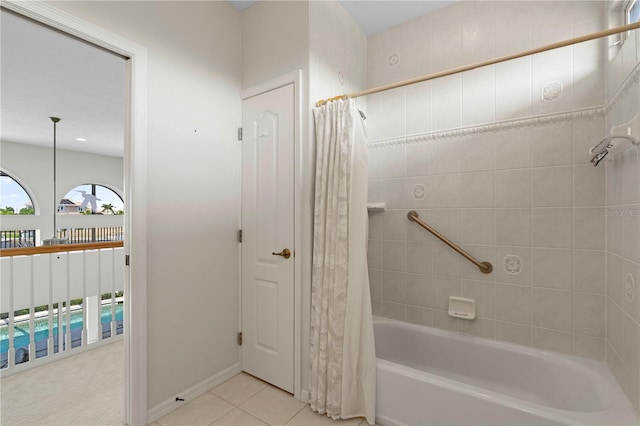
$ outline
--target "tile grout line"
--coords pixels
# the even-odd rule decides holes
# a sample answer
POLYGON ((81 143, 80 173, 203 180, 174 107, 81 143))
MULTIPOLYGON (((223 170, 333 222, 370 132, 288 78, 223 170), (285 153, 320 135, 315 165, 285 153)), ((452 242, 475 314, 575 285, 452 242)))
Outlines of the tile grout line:
MULTIPOLYGON (((296 413, 285 422, 284 421, 283 425, 287 425, 299 414, 306 408, 308 404, 304 404, 296 413)), ((271 425, 274 426, 279 426, 277 425, 271 425)))

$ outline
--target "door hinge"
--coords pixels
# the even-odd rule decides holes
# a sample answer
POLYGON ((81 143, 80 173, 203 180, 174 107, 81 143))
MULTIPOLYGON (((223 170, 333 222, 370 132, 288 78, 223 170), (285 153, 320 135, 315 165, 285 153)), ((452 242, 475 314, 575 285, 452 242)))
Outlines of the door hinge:
POLYGON ((237 233, 237 238, 239 243, 242 243, 243 232, 242 229, 239 229, 237 233))
POLYGON ((239 127, 237 133, 238 142, 243 140, 243 128, 241 127, 239 127))
POLYGON ((130 264, 130 255, 125 255, 125 266, 129 266, 130 264))
POLYGON ((237 344, 240 346, 242 346, 243 340, 243 333, 241 332, 239 332, 237 336, 237 344))

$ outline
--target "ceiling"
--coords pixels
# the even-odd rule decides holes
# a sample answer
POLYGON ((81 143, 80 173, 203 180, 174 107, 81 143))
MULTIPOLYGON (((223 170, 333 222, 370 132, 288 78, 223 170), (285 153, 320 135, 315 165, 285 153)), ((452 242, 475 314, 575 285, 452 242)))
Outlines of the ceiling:
MULTIPOLYGON (((122 157, 124 152, 127 68, 126 59, 102 49, 3 10, 0 16, 1 45, 0 82, 0 137, 3 141, 52 147, 53 141, 53 125, 50 116, 62 118, 57 127, 57 147, 63 149, 122 157), (79 141, 75 138, 83 138, 87 141, 79 141)), ((359 26, 370 35, 453 3, 453 1, 357 0, 338 0, 359 26)), ((240 11, 256 2, 246 0, 228 2, 240 11)))
MULTIPOLYGON (((353 19, 368 36, 385 30, 393 26, 397 25, 447 6, 452 4, 456 1, 414 0, 337 0, 353 19)), ((255 3, 255 1, 245 0, 228 0, 229 3, 237 9, 241 11, 255 3)))
POLYGON ((1 47, 1 62, 0 137, 3 141, 53 147, 53 124, 49 117, 55 116, 61 119, 57 126, 57 148, 122 157, 124 149, 127 63, 124 58, 3 10, 0 15, 1 47), (75 140, 83 137, 87 142, 75 140))

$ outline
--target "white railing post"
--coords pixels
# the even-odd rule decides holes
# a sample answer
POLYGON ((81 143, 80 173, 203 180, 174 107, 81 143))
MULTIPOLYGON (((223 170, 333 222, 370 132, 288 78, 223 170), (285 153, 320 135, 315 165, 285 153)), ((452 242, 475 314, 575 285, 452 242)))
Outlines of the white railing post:
POLYGON ((63 321, 64 315, 61 301, 58 301, 57 320, 57 325, 58 333, 57 337, 58 343, 58 353, 62 353, 63 351, 64 334, 63 329, 63 321))
POLYGON ((100 334, 99 317, 100 313, 99 286, 100 274, 99 276, 100 265, 99 250, 85 251, 85 304, 87 324, 87 343, 90 344, 100 340, 100 334))
POLYGON ((53 321, 53 266, 51 260, 51 255, 46 255, 49 261, 49 289, 48 287, 49 292, 48 313, 48 322, 47 357, 52 356, 54 353, 53 321))
POLYGON ((102 292, 102 269, 103 269, 101 253, 102 250, 98 250, 98 280, 97 284, 98 288, 97 295, 97 310, 96 314, 97 318, 98 334, 98 341, 101 341, 103 338, 103 330, 101 318, 102 306, 102 298, 101 300, 102 292))
POLYGON ((34 267, 33 256, 29 256, 29 267, 30 273, 29 282, 30 284, 29 293, 29 361, 30 363, 36 360, 37 356, 37 347, 35 341, 35 276, 34 267))
POLYGON ((87 287, 86 281, 87 277, 86 256, 86 251, 83 251, 82 258, 82 274, 83 278, 82 283, 82 317, 83 315, 81 338, 81 346, 85 346, 88 345, 88 315, 87 304, 88 306, 87 287))
MULTIPOLYGON (((12 291, 11 272, 12 267, 10 258, 0 258, 0 312, 7 313, 7 321, 9 321, 9 314, 11 310, 12 291)), ((7 322, 6 335, 7 333, 7 355, 6 366, 3 368, 9 368, 9 326, 10 322, 7 322)))
POLYGON ((111 333, 110 337, 114 338, 117 334, 116 326, 117 328, 116 315, 117 300, 116 297, 116 264, 117 258, 116 253, 116 249, 110 249, 112 255, 111 284, 111 296, 112 294, 111 303, 111 333))
POLYGON ((86 301, 87 321, 87 329, 88 339, 87 343, 90 344, 95 342, 99 340, 99 334, 100 330, 97 322, 98 318, 95 312, 96 308, 99 312, 99 303, 98 296, 89 296, 85 299, 86 301))
POLYGON ((8 361, 7 365, 9 369, 15 366, 15 358, 14 335, 14 318, 15 314, 14 307, 14 288, 13 259, 11 259, 9 263, 10 267, 9 274, 9 280, 10 284, 9 293, 10 300, 9 307, 9 323, 8 336, 9 340, 8 355, 8 361))
POLYGON ((9 333, 8 338, 9 336, 8 360, 8 368, 11 368, 15 366, 15 359, 14 336, 14 312, 10 310, 9 315, 9 333))
POLYGON ((66 282, 65 280, 66 287, 65 316, 66 329, 65 336, 65 351, 70 351, 72 348, 71 323, 71 269, 70 271, 71 256, 67 253, 66 260, 66 282))

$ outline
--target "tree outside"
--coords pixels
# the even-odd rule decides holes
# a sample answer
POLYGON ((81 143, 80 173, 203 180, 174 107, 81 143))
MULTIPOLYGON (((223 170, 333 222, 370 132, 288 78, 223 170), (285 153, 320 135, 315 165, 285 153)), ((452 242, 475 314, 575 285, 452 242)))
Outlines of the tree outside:
POLYGON ((6 206, 8 207, 0 207, 0 215, 35 215, 35 211, 33 207, 32 206, 28 206, 21 208, 17 214, 15 208, 11 206, 6 206))
POLYGON ((35 211, 33 207, 28 206, 26 207, 21 208, 18 214, 21 215, 34 215, 35 213, 35 211))
POLYGON ((102 207, 102 212, 105 213, 116 214, 114 210, 114 206, 113 205, 109 203, 110 204, 102 204, 101 209, 102 207))

